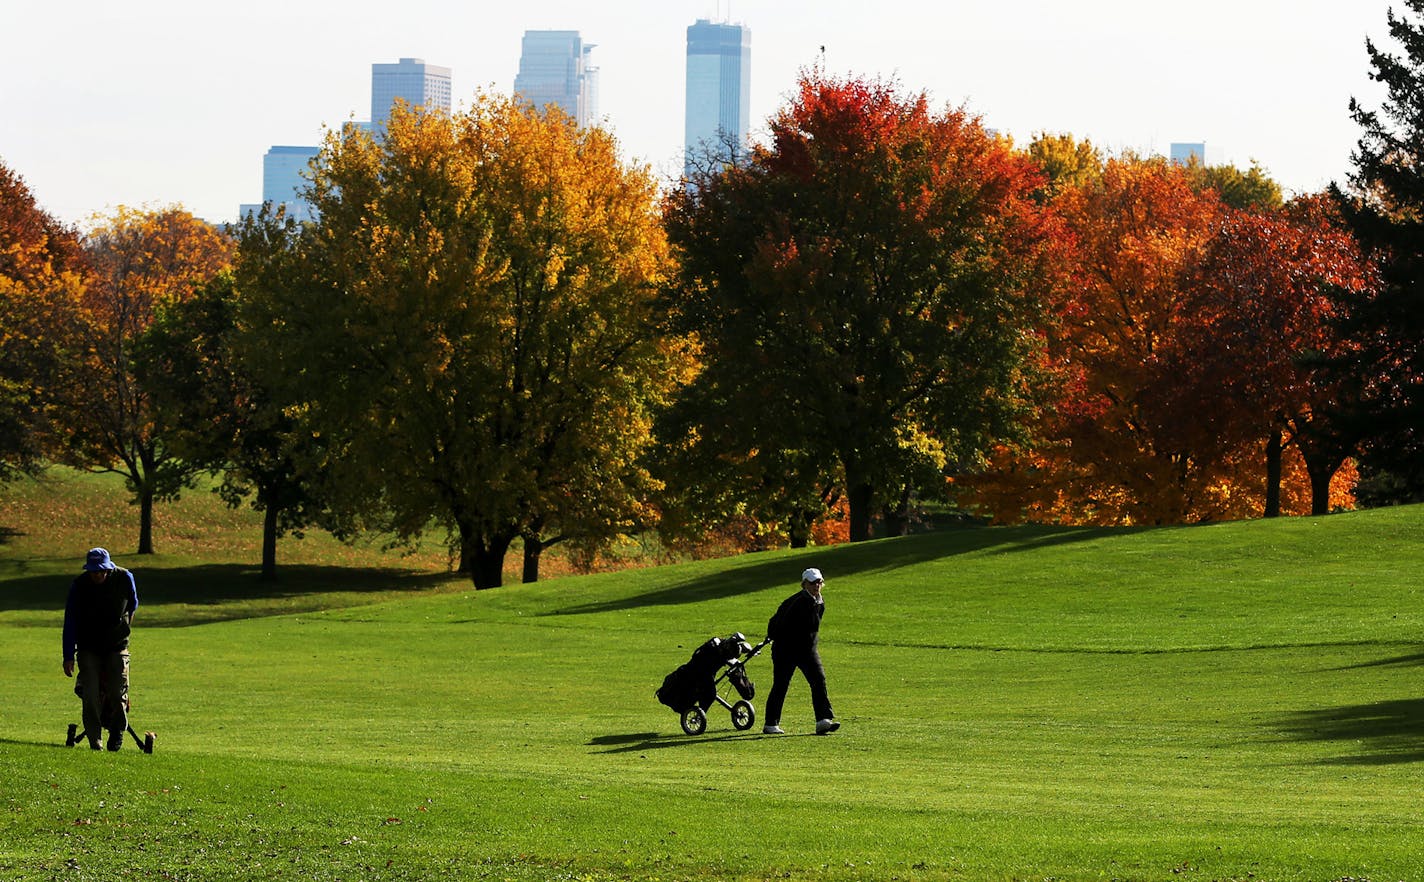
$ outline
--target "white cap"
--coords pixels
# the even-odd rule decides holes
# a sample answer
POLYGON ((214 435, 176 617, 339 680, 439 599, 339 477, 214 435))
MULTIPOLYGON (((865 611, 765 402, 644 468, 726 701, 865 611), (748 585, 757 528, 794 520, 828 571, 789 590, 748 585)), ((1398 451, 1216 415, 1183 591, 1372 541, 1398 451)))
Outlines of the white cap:
POLYGON ((802 582, 812 582, 823 581, 823 577, 821 571, 816 568, 807 568, 802 574, 801 578, 802 582))

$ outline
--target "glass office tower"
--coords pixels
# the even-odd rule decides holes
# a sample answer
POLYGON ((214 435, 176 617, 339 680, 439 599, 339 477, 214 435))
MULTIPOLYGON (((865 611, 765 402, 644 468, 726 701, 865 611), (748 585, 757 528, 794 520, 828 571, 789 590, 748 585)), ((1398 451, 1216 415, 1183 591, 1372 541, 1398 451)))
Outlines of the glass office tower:
POLYGON ((743 25, 713 22, 702 18, 687 28, 685 123, 685 168, 689 172, 696 166, 708 161, 725 163, 733 160, 746 148, 750 125, 750 91, 751 31, 743 25))
POLYGON ((403 100, 412 107, 421 107, 431 110, 451 111, 451 72, 449 68, 426 64, 422 58, 401 58, 397 64, 377 63, 372 64, 371 114, 370 121, 377 132, 389 118, 391 109, 397 99, 403 100))
POLYGON ((519 70, 514 83, 514 91, 519 98, 539 108, 555 103, 582 127, 598 122, 597 92, 598 70, 591 62, 591 51, 596 45, 584 42, 578 31, 551 30, 525 31, 522 42, 519 70))

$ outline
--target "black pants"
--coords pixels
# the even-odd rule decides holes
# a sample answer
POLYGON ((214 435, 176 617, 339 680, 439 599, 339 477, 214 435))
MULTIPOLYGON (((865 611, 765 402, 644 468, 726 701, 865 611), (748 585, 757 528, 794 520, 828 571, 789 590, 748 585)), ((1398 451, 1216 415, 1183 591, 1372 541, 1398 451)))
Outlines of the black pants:
POLYGON ((812 704, 816 720, 833 719, 833 713, 827 690, 824 669, 818 653, 815 649, 799 654, 784 653, 778 654, 773 648, 773 666, 774 682, 767 698, 765 709, 765 725, 779 725, 785 698, 792 679, 798 669, 802 672, 810 688, 812 704))

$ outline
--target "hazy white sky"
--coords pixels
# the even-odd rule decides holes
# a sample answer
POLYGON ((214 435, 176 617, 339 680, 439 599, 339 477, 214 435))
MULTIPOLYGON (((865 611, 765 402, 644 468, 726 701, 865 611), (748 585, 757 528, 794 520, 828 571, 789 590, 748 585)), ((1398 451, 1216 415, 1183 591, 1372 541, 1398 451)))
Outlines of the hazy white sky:
POLYGON ((783 102, 799 72, 822 56, 828 73, 893 78, 907 91, 927 91, 935 105, 963 105, 1023 143, 1038 131, 1069 132, 1113 151, 1166 152, 1173 141, 1203 141, 1224 160, 1245 166, 1255 159, 1291 192, 1313 191, 1346 174, 1358 131, 1346 113, 1352 95, 1377 105, 1381 92, 1368 77, 1365 37, 1389 47, 1385 15, 1390 0, 876 0, 872 2, 785 0, 562 0, 490 3, 485 0, 155 0, 39 2, 4 0, 0 10, 0 160, 24 177, 42 206, 64 221, 78 223, 118 205, 181 205, 211 221, 232 220, 240 203, 260 201, 262 156, 271 144, 318 144, 324 127, 369 117, 371 63, 413 56, 451 69, 457 108, 481 87, 511 92, 524 29, 575 29, 597 46, 592 57, 601 69, 600 109, 629 157, 671 176, 681 168, 686 27, 698 18, 729 19, 752 29, 752 115, 754 134, 783 102))

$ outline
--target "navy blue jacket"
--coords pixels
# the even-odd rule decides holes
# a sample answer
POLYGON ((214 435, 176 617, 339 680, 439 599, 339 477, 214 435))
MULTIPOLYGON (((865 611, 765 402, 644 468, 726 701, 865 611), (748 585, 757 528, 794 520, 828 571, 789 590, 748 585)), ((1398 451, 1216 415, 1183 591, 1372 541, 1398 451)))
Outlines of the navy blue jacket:
POLYGON ((104 653, 121 651, 128 648, 131 618, 138 605, 135 579, 130 571, 118 567, 101 583, 93 582, 86 571, 73 579, 67 596, 62 636, 64 659, 71 662, 79 650, 104 653))

